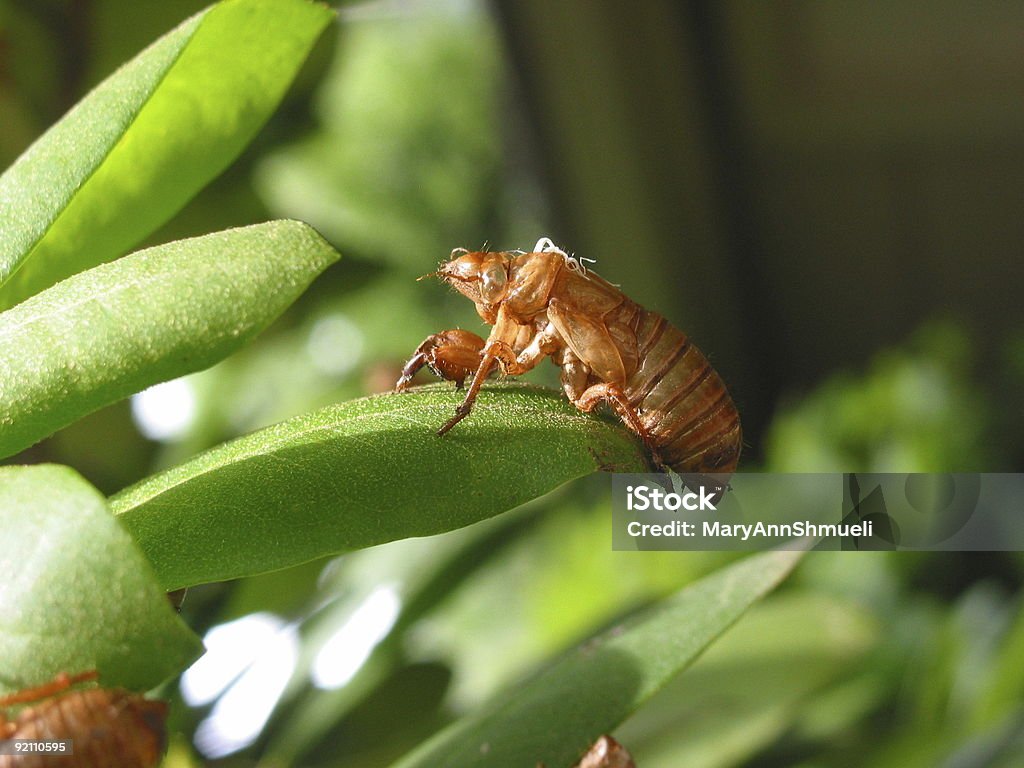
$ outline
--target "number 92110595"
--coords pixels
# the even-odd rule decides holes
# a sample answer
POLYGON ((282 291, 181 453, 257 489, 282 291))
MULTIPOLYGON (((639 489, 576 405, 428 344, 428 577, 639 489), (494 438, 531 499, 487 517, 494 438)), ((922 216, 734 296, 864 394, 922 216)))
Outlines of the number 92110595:
POLYGON ((474 303, 481 318, 493 327, 486 341, 470 331, 455 329, 430 335, 416 350, 396 384, 396 391, 406 391, 415 373, 424 366, 460 387, 466 379, 471 379, 464 400, 438 432, 441 436, 470 414, 482 384, 497 368, 509 377, 527 372, 548 356, 561 369, 562 386, 571 403, 587 413, 606 402, 647 447, 656 466, 674 470, 681 475, 731 474, 736 468, 743 442, 739 415, 723 381, 697 347, 663 317, 636 304, 620 290, 543 237, 530 252, 455 251, 433 276, 439 276, 474 303))

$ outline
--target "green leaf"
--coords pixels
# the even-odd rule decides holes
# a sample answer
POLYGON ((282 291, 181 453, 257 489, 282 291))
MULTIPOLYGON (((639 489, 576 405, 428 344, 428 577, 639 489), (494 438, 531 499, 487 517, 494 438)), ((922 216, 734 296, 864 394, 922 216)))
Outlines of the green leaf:
MULTIPOLYGON (((689 768, 717 768, 742 764, 784 734, 804 725, 801 719, 811 707, 820 722, 843 717, 838 702, 828 704, 826 696, 837 696, 837 688, 828 685, 864 669, 856 663, 878 644, 880 625, 856 603, 813 592, 788 591, 754 607, 746 617, 707 650, 691 668, 664 688, 615 733, 645 768, 657 766, 685 766, 689 768)), ((882 695, 875 682, 854 676, 852 686, 868 682, 875 703, 882 695)), ((817 738, 834 736, 830 730, 817 738)), ((806 738, 806 726, 799 733, 806 738)))
POLYGON ((508 510, 563 483, 596 470, 644 471, 640 447, 622 427, 580 413, 556 392, 512 385, 484 389, 471 417, 442 439, 434 432, 451 415, 463 395, 446 388, 355 400, 298 417, 216 448, 184 464, 133 486, 114 497, 111 504, 153 563, 166 589, 260 573, 304 562, 314 558, 412 536, 424 536, 455 529, 508 510))
POLYGON ((267 326, 306 288, 313 278, 338 256, 308 225, 283 220, 224 232, 148 249, 77 275, 0 315, 0 456, 13 454, 88 413, 153 384, 210 366, 233 352, 267 326))
POLYGON ((181 24, 107 79, 37 141, 1 178, 0 186, 0 310, 11 306, 68 276, 120 256, 179 210, 196 192, 228 166, 267 119, 332 14, 327 8, 301 0, 226 0, 181 24))
POLYGON ((734 623, 752 604, 779 583, 798 562, 802 552, 770 552, 749 558, 709 576, 578 647, 530 682, 519 685, 479 712, 452 725, 397 763, 394 768, 426 768, 444 764, 469 768, 476 766, 531 766, 542 763, 551 768, 572 765, 601 734, 609 732, 678 673, 691 664, 710 643, 734 623))
POLYGON ((0 694, 47 682, 58 674, 98 669, 103 684, 147 691, 175 673, 202 652, 201 642, 178 618, 137 546, 111 515, 104 497, 71 469, 54 465, 25 467, 0 467, 0 507, 3 517, 3 545, 0 549, 0 660, 0 694))

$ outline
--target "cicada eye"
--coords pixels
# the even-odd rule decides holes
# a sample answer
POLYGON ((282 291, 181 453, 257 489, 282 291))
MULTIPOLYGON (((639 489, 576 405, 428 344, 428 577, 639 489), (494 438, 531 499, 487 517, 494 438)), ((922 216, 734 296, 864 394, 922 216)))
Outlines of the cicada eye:
POLYGON ((486 267, 482 273, 482 296, 487 303, 497 303, 502 297, 507 284, 507 276, 503 265, 499 263, 493 262, 486 267))

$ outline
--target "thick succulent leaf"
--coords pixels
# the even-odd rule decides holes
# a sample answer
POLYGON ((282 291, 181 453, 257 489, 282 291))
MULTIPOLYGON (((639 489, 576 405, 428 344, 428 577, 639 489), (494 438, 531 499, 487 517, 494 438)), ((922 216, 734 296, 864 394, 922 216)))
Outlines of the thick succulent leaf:
POLYGON ((153 562, 165 589, 237 577, 290 566, 324 555, 455 529, 510 509, 572 479, 602 469, 643 472, 644 460, 636 441, 618 424, 581 414, 557 393, 514 385, 485 388, 471 417, 441 439, 434 432, 453 412, 462 395, 445 388, 350 401, 278 424, 211 450, 182 465, 137 484, 111 499, 113 507, 153 562))
POLYGON ((178 619, 145 558, 109 511, 104 497, 71 469, 54 465, 0 467, 0 508, 3 518, 3 545, 0 549, 0 648, 0 695, 46 682, 62 672, 74 673, 97 669, 103 684, 147 691, 178 671, 202 651, 201 641, 178 619))
POLYGON ((68 276, 120 256, 175 213, 239 154, 273 110, 332 13, 325 7, 302 0, 226 0, 182 23, 103 82, 24 153, 0 179, 0 310, 11 306, 68 276))
POLYGON ((223 232, 148 249, 73 277, 0 315, 0 456, 11 455, 90 412, 158 382, 204 368, 231 354, 274 320, 338 254, 312 230, 299 222, 279 221, 223 232))

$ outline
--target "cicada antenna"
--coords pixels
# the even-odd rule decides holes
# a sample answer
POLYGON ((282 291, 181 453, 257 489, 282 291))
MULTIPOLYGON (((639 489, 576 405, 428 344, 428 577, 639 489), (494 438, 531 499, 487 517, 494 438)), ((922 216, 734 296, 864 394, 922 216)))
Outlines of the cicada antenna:
POLYGON ((438 277, 448 281, 457 280, 455 281, 472 282, 474 278, 469 278, 453 273, 446 271, 443 263, 441 267, 438 271, 425 274, 417 278, 417 281, 433 277, 438 277))

